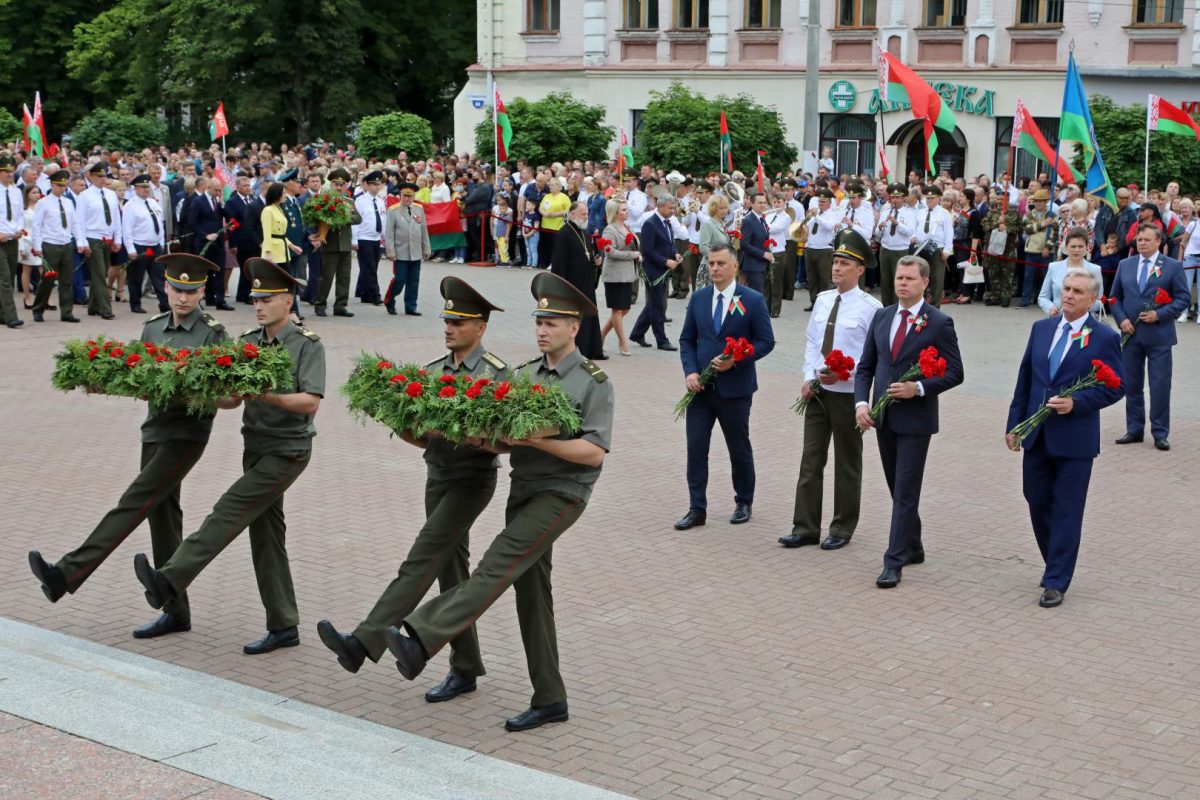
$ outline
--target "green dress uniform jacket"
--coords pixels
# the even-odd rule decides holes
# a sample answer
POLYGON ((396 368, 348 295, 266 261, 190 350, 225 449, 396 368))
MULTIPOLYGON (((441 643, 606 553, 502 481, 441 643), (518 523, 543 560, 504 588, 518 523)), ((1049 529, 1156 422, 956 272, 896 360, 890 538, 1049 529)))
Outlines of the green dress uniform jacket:
MULTIPOLYGON (((389 626, 397 625, 417 607, 436 578, 441 592, 446 592, 468 579, 470 572, 469 532, 477 517, 490 503, 496 487, 499 461, 491 452, 434 438, 428 441, 424 453, 427 469, 425 498, 426 522, 417 535, 397 573, 366 618, 353 633, 373 661, 378 661, 386 649, 385 632, 389 626)), ((427 369, 440 368, 441 374, 504 381, 510 376, 507 364, 479 346, 456 367, 452 353, 429 363, 427 369)), ((485 674, 475 628, 472 624, 451 642, 450 669, 457 674, 466 677, 475 677, 485 674)))
MULTIPOLYGON (((539 707, 567 700, 560 672, 551 586, 552 545, 581 516, 602 468, 575 464, 528 446, 516 446, 511 452, 511 487, 506 509, 506 526, 492 542, 468 580, 428 601, 403 621, 405 626, 421 643, 430 657, 466 631, 510 585, 515 587, 518 618, 533 690, 532 706, 539 707)), ((575 350, 553 369, 548 367, 543 356, 515 369, 516 376, 527 375, 537 381, 557 385, 576 402, 582 422, 581 431, 558 434, 557 439, 583 438, 609 451, 615 398, 606 373, 575 350)))
MULTIPOLYGON (((97 567, 145 520, 149 522, 154 562, 157 568, 168 561, 182 540, 181 484, 204 452, 213 424, 213 415, 189 415, 182 406, 149 414, 141 427, 141 469, 113 509, 107 513, 81 546, 63 557, 57 565, 64 575, 69 592, 76 592, 97 567)), ((196 309, 176 326, 170 311, 146 320, 140 341, 177 348, 195 349, 227 340, 224 326, 211 316, 196 309)), ((164 607, 165 612, 173 614, 181 621, 190 621, 190 613, 186 594, 181 593, 164 607)))
MULTIPOLYGON (((282 500, 287 489, 300 477, 310 460, 312 437, 316 434, 312 415, 295 413, 251 399, 244 404, 242 433, 244 438, 243 475, 223 494, 199 529, 184 541, 171 559, 159 571, 180 595, 214 558, 248 526, 253 563, 261 599, 266 612, 267 631, 281 631, 298 625, 298 613, 285 540, 286 528, 282 500)), ((240 340, 262 347, 285 346, 293 360, 293 386, 279 388, 278 394, 301 392, 325 396, 325 353, 318 335, 287 322, 272 340, 262 327, 243 332, 240 340)))

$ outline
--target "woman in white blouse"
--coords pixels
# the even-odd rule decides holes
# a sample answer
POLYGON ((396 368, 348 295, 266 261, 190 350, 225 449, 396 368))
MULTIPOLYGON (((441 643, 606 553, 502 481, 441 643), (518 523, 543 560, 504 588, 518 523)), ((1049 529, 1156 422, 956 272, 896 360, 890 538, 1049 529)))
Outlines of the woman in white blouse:
MULTIPOLYGON (((1077 227, 1069 230, 1066 235, 1065 247, 1067 258, 1049 264, 1038 301, 1040 307, 1051 317, 1059 316, 1061 309, 1061 299, 1063 280, 1068 270, 1072 268, 1087 268, 1103 286, 1102 274, 1099 266, 1087 260, 1086 256, 1091 244, 1091 231, 1085 227, 1077 227)), ((1094 314, 1100 310, 1100 304, 1098 300, 1091 309, 1094 314)), ((1075 202, 1083 202, 1086 209, 1086 201, 1080 200, 1075 202)))

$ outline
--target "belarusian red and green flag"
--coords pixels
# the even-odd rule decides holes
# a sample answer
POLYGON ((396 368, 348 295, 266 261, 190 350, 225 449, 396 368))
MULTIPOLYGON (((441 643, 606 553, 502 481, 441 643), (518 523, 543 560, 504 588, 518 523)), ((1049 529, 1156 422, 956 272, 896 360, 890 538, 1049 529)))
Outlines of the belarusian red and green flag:
POLYGON ((938 146, 937 130, 953 133, 957 124, 949 106, 940 95, 916 73, 905 66, 888 52, 881 49, 879 55, 878 79, 881 103, 901 103, 910 105, 914 117, 924 120, 923 131, 926 144, 926 170, 935 174, 934 157, 938 146))
POLYGON ((43 156, 44 142, 40 127, 36 124, 35 115, 30 112, 28 106, 23 104, 23 149, 32 156, 43 156))
POLYGON ((733 169, 733 163, 731 139, 725 112, 721 110, 720 115, 720 158, 723 171, 732 173, 733 169))
POLYGON ((1155 95, 1151 94, 1149 98, 1147 121, 1147 130, 1163 132, 1200 139, 1200 126, 1187 112, 1155 95))
POLYGON ((1050 164, 1057 163, 1059 180, 1065 184, 1081 181, 1084 176, 1074 172, 1067 159, 1057 159, 1055 150, 1051 148, 1033 117, 1020 99, 1018 99, 1012 134, 1011 146, 1029 153, 1035 157, 1050 164))
POLYGON ((634 155, 629 141, 622 126, 620 133, 621 157, 623 167, 631 167, 635 165, 634 155))
POLYGON ((497 158, 498 162, 508 161, 508 151, 513 135, 510 119, 505 106, 500 96, 498 88, 494 88, 494 116, 497 158))
POLYGON ((230 132, 223 106, 223 102, 220 102, 210 122, 209 127, 210 139, 214 141, 229 134, 230 132))

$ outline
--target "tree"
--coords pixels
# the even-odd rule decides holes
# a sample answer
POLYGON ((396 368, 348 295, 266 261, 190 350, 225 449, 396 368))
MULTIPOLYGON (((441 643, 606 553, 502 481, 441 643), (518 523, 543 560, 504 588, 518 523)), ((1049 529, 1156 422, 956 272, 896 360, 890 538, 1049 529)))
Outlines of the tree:
MULTIPOLYGON (((513 133, 508 151, 511 159, 522 159, 535 164, 605 158, 615 133, 614 127, 602 124, 605 118, 604 107, 585 104, 567 92, 557 92, 533 103, 519 97, 505 103, 513 133)), ((478 158, 489 160, 494 152, 495 127, 490 106, 485 117, 475 128, 475 152, 478 158)))
POLYGON ((720 96, 711 100, 675 81, 666 91, 651 93, 637 137, 636 157, 638 161, 695 174, 705 173, 719 167, 719 118, 722 110, 727 114, 735 168, 749 174, 755 170, 757 150, 766 151, 763 160, 769 174, 789 170, 797 159, 797 149, 787 141, 785 128, 777 111, 772 106, 763 106, 745 93, 734 98, 720 96))
POLYGON ((475 8, 463 0, 407 0, 403 3, 370 3, 365 0, 342 0, 332 8, 326 0, 249 0, 235 4, 222 0, 120 0, 74 30, 74 45, 68 57, 69 72, 99 96, 125 98, 135 112, 191 103, 193 117, 205 118, 223 100, 233 129, 239 137, 306 142, 317 137, 340 141, 354 118, 402 106, 433 120, 448 131, 452 99, 465 79, 465 68, 474 58, 475 8), (196 25, 217 35, 196 36, 196 25))
MULTIPOLYGON (((1141 186, 1143 182, 1147 110, 1145 105, 1138 104, 1122 107, 1118 106, 1107 96, 1094 95, 1088 100, 1097 141, 1111 182, 1116 188, 1133 182, 1141 186)), ((1149 186, 1162 189, 1171 181, 1179 181, 1182 195, 1200 192, 1200 177, 1195 174, 1194 165, 1200 161, 1200 143, 1193 139, 1160 132, 1150 132, 1149 186)), ((1083 170, 1082 156, 1077 154, 1074 160, 1076 169, 1083 170)))
POLYGON ((395 112, 387 114, 365 117, 357 122, 357 148, 364 156, 389 158, 394 157, 398 151, 405 150, 411 160, 428 159, 433 153, 433 136, 429 121, 414 114, 402 112, 395 112))
POLYGON ((72 134, 72 147, 81 151, 86 151, 96 146, 123 151, 137 150, 160 144, 166 139, 166 124, 155 117, 144 117, 112 110, 100 109, 79 120, 72 134))
POLYGON ((10 143, 21 141, 24 133, 22 120, 15 116, 5 108, 0 108, 0 148, 7 147, 10 143))

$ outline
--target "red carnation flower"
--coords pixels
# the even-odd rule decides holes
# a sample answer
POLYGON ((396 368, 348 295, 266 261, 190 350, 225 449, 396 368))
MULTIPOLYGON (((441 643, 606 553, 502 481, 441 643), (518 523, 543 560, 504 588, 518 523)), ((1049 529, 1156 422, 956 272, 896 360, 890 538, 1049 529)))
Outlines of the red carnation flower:
POLYGON ((390 383, 403 383, 407 381, 407 377, 402 374, 396 374, 390 378, 390 383))
POLYGON ((409 382, 405 390, 408 397, 413 398, 421 396, 424 390, 423 385, 418 382, 409 382))
POLYGON ((475 385, 481 387, 485 387, 491 385, 493 382, 490 380, 485 378, 481 378, 475 381, 475 385))
POLYGON ((88 340, 87 340, 86 344, 90 346, 94 346, 98 344, 97 343, 96 340, 90 339, 88 340))
POLYGON ((456 396, 457 390, 453 385, 444 385, 440 391, 438 396, 441 398, 450 398, 456 396))
POLYGON ((155 258, 155 252, 152 248, 148 248, 145 252, 145 257, 150 258, 155 258))
POLYGON ((245 343, 243 347, 243 354, 248 358, 255 358, 260 354, 258 349, 253 343, 245 343))
POLYGON ((160 354, 155 355, 155 361, 160 363, 168 360, 166 355, 160 354))
POLYGON ((157 349, 153 343, 146 343, 145 348, 146 352, 150 354, 154 354, 157 349))
POLYGON ((635 243, 636 239, 635 235, 631 232, 626 234, 625 241, 625 245, 629 246, 635 243))
POLYGON ((427 371, 423 369, 419 369, 417 374, 423 376, 428 375, 427 371))
POLYGON ((100 351, 100 347, 92 347, 89 351, 87 355, 88 360, 95 360, 100 351))
POLYGON ((216 360, 216 365, 220 367, 228 367, 232 365, 232 358, 227 355, 221 355, 216 360))
POLYGON ((121 348, 113 348, 109 353, 110 356, 114 358, 121 358, 124 354, 124 350, 121 348))
POLYGON ((382 360, 378 362, 377 367, 381 370, 390 369, 394 366, 391 361, 382 360))
POLYGON ((131 354, 126 360, 126 365, 129 367, 133 367, 140 362, 141 356, 135 354, 131 354))
POLYGON ((508 380, 498 384, 494 392, 494 399, 498 401, 503 400, 510 392, 512 387, 508 380))
POLYGON ((468 398, 472 400, 476 399, 480 396, 482 389, 478 384, 474 384, 465 390, 464 394, 468 398))
POLYGON ((1156 291, 1155 298, 1155 304, 1161 305, 1170 304, 1172 298, 1164 289, 1160 288, 1156 291))
POLYGON ((455 380, 455 376, 447 374, 448 375, 442 375, 439 379, 440 382, 444 384, 453 383, 455 380))
POLYGON ((533 384, 531 387, 531 392, 539 394, 545 394, 545 388, 539 384, 533 384))

